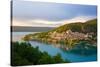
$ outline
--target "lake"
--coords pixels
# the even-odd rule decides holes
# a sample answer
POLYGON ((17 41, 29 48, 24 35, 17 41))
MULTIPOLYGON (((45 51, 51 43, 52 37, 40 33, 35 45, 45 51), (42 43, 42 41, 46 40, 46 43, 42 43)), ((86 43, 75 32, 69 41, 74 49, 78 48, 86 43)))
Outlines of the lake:
MULTIPOLYGON (((92 61, 96 61, 97 60, 97 56, 96 53, 92 55, 88 55, 88 56, 76 54, 71 52, 67 52, 67 50, 64 50, 60 48, 55 46, 52 44, 48 44, 35 41, 29 41, 33 47, 37 47, 38 46, 40 51, 44 52, 44 51, 48 52, 48 54, 52 55, 50 56, 54 56, 58 53, 62 55, 61 56, 65 61, 67 59, 72 62, 81 62, 92 61)), ((35 33, 37 32, 12 32, 12 41, 21 41, 21 40, 23 37, 24 36, 28 34, 35 33)))

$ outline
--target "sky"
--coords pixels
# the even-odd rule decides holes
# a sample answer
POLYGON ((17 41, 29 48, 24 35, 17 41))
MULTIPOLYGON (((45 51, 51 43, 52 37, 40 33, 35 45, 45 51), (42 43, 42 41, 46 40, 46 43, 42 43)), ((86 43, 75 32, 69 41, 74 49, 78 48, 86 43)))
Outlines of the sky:
POLYGON ((23 1, 13 0, 13 7, 12 5, 13 11, 13 24, 11 25, 16 26, 26 26, 41 27, 39 26, 44 27, 54 27, 69 23, 80 22, 85 22, 89 20, 93 19, 97 17, 97 6, 93 5, 87 5, 71 4, 57 3, 41 2, 25 1, 23 1))

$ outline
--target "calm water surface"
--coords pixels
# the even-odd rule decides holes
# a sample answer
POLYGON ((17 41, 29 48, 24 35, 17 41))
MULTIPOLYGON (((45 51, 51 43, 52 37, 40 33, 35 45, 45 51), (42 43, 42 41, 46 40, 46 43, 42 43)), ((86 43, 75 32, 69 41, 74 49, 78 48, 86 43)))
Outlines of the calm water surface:
POLYGON ((38 33, 36 32, 12 32, 12 40, 15 41, 21 41, 24 36, 28 34, 38 33))
MULTIPOLYGON (((38 46, 40 51, 44 52, 45 51, 49 53, 47 54, 50 54, 52 56, 57 55, 55 54, 60 53, 63 59, 66 60, 67 59, 71 61, 72 62, 81 62, 92 61, 96 61, 97 59, 97 55, 95 54, 90 56, 86 56, 82 55, 84 56, 78 54, 78 55, 74 53, 70 53, 64 50, 63 50, 60 48, 53 46, 53 44, 48 44, 42 43, 35 41, 29 41, 33 47, 37 47, 38 46)), ((12 36, 13 41, 20 41, 22 37, 26 35, 26 34, 37 33, 35 32, 14 32, 13 31, 12 36)))

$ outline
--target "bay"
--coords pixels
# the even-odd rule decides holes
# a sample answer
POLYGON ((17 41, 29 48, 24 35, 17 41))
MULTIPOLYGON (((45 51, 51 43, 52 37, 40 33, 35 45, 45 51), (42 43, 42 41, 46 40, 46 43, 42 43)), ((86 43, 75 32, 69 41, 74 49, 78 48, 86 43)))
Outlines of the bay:
MULTIPOLYGON (((62 55, 61 56, 65 61, 66 59, 72 62, 81 62, 92 61, 96 61, 97 59, 97 55, 95 54, 87 56, 83 55, 75 54, 76 53, 67 52, 67 50, 63 50, 60 48, 53 45, 55 44, 48 44, 35 41, 29 41, 33 47, 37 47, 38 46, 40 51, 45 52, 43 51, 48 52, 48 54, 52 55, 50 56, 54 56, 58 53, 62 55)), ((21 41, 21 40, 23 37, 24 36, 28 34, 29 34, 33 33, 32 34, 37 32, 12 32, 12 40, 15 41, 21 41)))

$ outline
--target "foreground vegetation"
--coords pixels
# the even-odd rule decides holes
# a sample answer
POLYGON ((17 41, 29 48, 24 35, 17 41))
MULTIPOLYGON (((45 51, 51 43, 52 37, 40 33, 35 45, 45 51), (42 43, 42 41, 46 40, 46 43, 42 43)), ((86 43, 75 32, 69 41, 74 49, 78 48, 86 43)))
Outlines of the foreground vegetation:
POLYGON ((32 44, 25 42, 12 42, 12 47, 11 45, 12 50, 10 51, 12 51, 11 58, 11 65, 14 66, 30 65, 35 65, 39 64, 37 65, 42 64, 48 64, 63 63, 67 63, 70 61, 65 61, 62 59, 60 54, 58 54, 55 56, 51 56, 46 52, 41 52, 38 47, 35 48, 30 45, 32 44))

